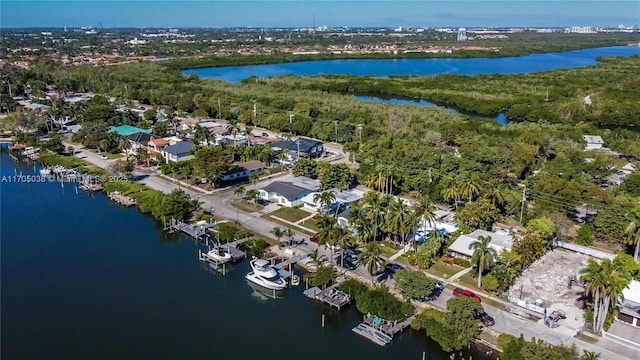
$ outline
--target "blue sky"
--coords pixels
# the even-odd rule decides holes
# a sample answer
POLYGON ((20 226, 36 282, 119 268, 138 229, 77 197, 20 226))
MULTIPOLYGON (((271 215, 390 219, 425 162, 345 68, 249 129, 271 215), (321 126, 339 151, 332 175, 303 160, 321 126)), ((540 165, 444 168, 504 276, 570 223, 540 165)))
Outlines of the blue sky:
POLYGON ((315 21, 316 26, 330 26, 430 27, 449 26, 455 27, 550 26, 611 26, 640 24, 640 0, 606 0, 602 1, 576 0, 555 1, 551 0, 500 0, 496 1, 458 0, 437 1, 429 0, 399 1, 379 0, 346 1, 330 0, 318 1, 296 0, 282 1, 260 0, 249 1, 239 0, 222 1, 214 0, 129 0, 125 1, 115 0, 96 1, 92 0, 52 0, 44 1, 22 0, 0 0, 0 27, 64 27, 97 26, 101 23, 105 27, 282 27, 311 27, 315 21))

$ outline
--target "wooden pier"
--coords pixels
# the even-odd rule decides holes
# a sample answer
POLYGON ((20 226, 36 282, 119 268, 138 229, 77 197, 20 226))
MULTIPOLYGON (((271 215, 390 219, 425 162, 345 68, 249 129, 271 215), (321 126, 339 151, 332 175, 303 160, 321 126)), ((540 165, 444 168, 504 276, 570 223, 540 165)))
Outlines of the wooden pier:
POLYGON ((114 191, 110 193, 108 193, 109 200, 110 199, 120 205, 126 206, 128 207, 136 204, 136 203, 135 199, 131 198, 132 197, 122 195, 119 191, 114 191))
POLYGON ((205 221, 194 224, 188 224, 181 221, 176 221, 175 219, 171 219, 171 220, 167 226, 166 224, 164 230, 168 230, 170 232, 182 232, 197 240, 209 240, 209 235, 206 230, 217 225, 216 221, 210 222, 205 221))
POLYGON ((391 343, 392 339, 384 334, 381 333, 374 328, 366 324, 362 323, 352 329, 352 331, 361 336, 381 346, 387 345, 391 343))
POLYGON ((239 249, 240 248, 237 247, 245 243, 249 238, 248 238, 238 240, 222 245, 228 250, 232 257, 232 261, 235 262, 242 259, 246 258, 246 252, 239 249))
POLYGON ((351 302, 352 298, 351 296, 337 289, 337 283, 321 291, 318 287, 315 287, 305 290, 304 293, 306 296, 322 302, 328 304, 329 306, 337 308, 338 312, 343 307, 347 305, 351 302))
POLYGON ((409 326, 415 317, 415 315, 408 318, 401 322, 384 320, 370 314, 366 314, 368 315, 364 315, 363 323, 375 329, 392 338, 396 334, 403 331, 407 327, 409 326))

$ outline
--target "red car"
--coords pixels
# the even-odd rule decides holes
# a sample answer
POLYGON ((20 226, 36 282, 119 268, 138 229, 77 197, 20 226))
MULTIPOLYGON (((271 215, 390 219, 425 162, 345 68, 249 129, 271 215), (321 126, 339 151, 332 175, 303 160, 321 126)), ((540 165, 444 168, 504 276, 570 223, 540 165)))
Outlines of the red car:
POLYGON ((310 241, 313 242, 317 243, 318 241, 317 237, 313 236, 311 238, 310 236, 310 241))
POLYGON ((462 296, 470 298, 476 300, 476 301, 481 302, 481 298, 474 293, 469 290, 464 290, 460 288, 455 288, 453 291, 453 295, 456 296, 462 296))

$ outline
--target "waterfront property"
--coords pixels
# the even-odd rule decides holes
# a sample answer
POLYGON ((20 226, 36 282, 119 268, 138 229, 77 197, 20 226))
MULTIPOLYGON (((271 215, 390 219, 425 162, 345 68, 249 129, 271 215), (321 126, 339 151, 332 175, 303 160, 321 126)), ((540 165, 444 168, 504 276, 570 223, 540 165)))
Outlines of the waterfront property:
POLYGON ((169 226, 165 226, 165 230, 169 230, 171 232, 179 231, 184 233, 197 240, 207 240, 209 236, 207 233, 207 229, 217 226, 217 222, 214 221, 210 222, 203 221, 199 222, 194 225, 185 223, 181 221, 176 221, 175 219, 171 219, 168 225, 169 226))
POLYGON ((272 201, 284 206, 293 207, 302 204, 302 198, 313 191, 287 182, 275 181, 260 190, 260 198, 265 200, 272 201))
POLYGON ((491 232, 484 230, 476 230, 470 234, 464 234, 459 236, 451 245, 448 250, 448 256, 462 258, 469 260, 472 258, 473 250, 469 249, 469 245, 474 242, 478 241, 478 238, 482 236, 487 236, 491 237, 490 247, 494 248, 498 254, 504 249, 510 251, 513 245, 513 235, 491 232))

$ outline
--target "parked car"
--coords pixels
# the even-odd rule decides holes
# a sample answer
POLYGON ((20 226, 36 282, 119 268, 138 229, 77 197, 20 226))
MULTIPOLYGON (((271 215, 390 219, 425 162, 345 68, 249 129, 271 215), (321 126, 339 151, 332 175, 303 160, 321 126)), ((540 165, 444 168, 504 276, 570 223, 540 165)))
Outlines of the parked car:
POLYGON ((470 298, 475 300, 479 302, 481 302, 481 298, 477 295, 469 290, 464 290, 460 288, 455 288, 453 291, 453 295, 456 296, 462 296, 470 298))
POLYGON ((479 316, 482 323, 486 326, 493 326, 495 323, 494 318, 489 315, 485 312, 484 312, 479 316))
POLYGON ((414 299, 423 302, 436 300, 441 294, 442 293, 442 289, 436 288, 434 288, 432 292, 428 295, 427 295, 417 298, 414 299))
POLYGON ((265 132, 264 132, 260 135, 263 137, 269 137, 269 134, 265 132))
POLYGON ((435 289, 442 290, 446 287, 445 286, 444 284, 440 282, 436 282, 435 287, 435 289))
POLYGON ((393 263, 389 263, 385 265, 385 271, 391 274, 395 274, 397 271, 405 269, 404 268, 404 267, 398 264, 393 263))
POLYGON ((257 199, 256 202, 257 204, 262 206, 266 206, 270 204, 270 202, 264 199, 257 199))
POLYGON ((318 240, 316 236, 312 236, 311 238, 310 236, 310 241, 316 243, 318 242, 318 240))
POLYGON ((354 261, 347 257, 344 258, 344 263, 342 260, 342 255, 339 255, 336 259, 337 264, 349 270, 353 270, 357 268, 359 265, 359 263, 354 261))
POLYGON ((99 158, 104 160, 108 160, 109 158, 105 155, 100 155, 99 158))

